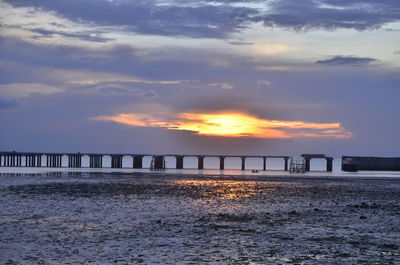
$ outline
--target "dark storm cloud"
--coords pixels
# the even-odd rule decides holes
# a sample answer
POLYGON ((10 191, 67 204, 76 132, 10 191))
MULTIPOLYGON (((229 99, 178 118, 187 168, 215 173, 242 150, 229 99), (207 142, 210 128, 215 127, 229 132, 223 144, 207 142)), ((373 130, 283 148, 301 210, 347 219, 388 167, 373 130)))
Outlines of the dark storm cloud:
POLYGON ((341 28, 349 28, 359 30, 373 29, 378 28, 387 23, 400 20, 400 2, 396 0, 384 0, 380 1, 374 0, 370 1, 364 0, 365 1, 323 0, 319 1, 313 0, 305 0, 299 1, 287 0, 271 1, 271 9, 268 13, 262 20, 266 26, 274 26, 288 28, 298 30, 307 30, 317 28, 327 29, 329 30, 341 28))
POLYGON ((376 61, 376 59, 365 57, 365 58, 350 56, 336 56, 329 59, 323 60, 319 60, 315 62, 317 64, 331 66, 351 65, 352 66, 363 66, 375 61, 376 61))

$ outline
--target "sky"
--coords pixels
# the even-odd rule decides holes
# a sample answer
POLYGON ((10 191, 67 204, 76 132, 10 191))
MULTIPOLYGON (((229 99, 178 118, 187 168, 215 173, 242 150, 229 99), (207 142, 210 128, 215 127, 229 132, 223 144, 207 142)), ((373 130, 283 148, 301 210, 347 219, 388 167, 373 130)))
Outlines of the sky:
POLYGON ((151 154, 174 153, 178 154, 297 155, 304 153, 319 153, 330 155, 400 156, 400 2, 396 0, 247 0, 67 0, 0 0, 0 151, 139 153, 151 154))

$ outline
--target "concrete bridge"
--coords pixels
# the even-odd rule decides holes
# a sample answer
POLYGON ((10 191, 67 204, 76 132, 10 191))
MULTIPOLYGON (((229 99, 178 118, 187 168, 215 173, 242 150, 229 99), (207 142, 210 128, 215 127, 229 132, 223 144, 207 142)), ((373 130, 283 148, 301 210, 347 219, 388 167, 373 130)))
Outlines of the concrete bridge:
MULTIPOLYGON (((197 158, 197 170, 207 169, 204 166, 204 158, 215 158, 219 159, 219 170, 225 170, 225 158, 240 158, 241 164, 241 170, 246 170, 246 159, 251 158, 260 159, 263 163, 263 171, 267 170, 267 159, 275 158, 282 159, 282 170, 288 171, 290 156, 265 156, 243 155, 209 155, 187 154, 183 155, 173 154, 156 155, 152 154, 110 154, 88 153, 36 153, 14 152, 0 152, 0 167, 38 167, 61 168, 65 167, 72 168, 83 168, 81 159, 85 156, 89 158, 89 168, 105 168, 103 165, 103 158, 108 155, 111 159, 111 168, 124 168, 143 169, 143 157, 152 157, 152 163, 150 168, 156 170, 161 170, 165 169, 165 157, 174 157, 176 161, 175 169, 184 169, 184 158, 189 157, 197 158), (124 157, 132 157, 132 167, 123 167, 123 161, 124 157), (63 157, 66 157, 68 163, 63 162, 63 157)), ((333 158, 322 155, 306 155, 302 155, 305 161, 305 167, 306 171, 310 171, 310 163, 311 159, 321 158, 326 160, 326 171, 332 171, 332 164, 333 158)))

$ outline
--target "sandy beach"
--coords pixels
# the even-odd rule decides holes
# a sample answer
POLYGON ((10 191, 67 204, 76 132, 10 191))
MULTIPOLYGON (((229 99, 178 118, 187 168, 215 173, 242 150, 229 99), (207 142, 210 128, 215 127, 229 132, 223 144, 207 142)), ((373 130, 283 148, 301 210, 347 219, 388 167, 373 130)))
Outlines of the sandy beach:
POLYGON ((93 174, 67 173, 58 173, 29 175, 19 174, 4 174, 0 176, 0 224, 2 229, 0 235, 0 264, 242 264, 400 264, 400 205, 400 179, 287 178, 232 176, 201 176, 137 174, 133 175, 99 173, 93 174))

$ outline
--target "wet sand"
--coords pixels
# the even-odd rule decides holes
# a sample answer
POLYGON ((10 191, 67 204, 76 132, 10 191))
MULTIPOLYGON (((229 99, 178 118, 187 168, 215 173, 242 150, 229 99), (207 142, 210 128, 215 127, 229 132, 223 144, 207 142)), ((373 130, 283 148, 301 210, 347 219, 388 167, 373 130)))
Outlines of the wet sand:
POLYGON ((17 175, 0 175, 0 264, 242 264, 400 264, 400 179, 349 179, 321 178, 309 179, 231 176, 210 176, 97 174, 59 174, 17 175))

